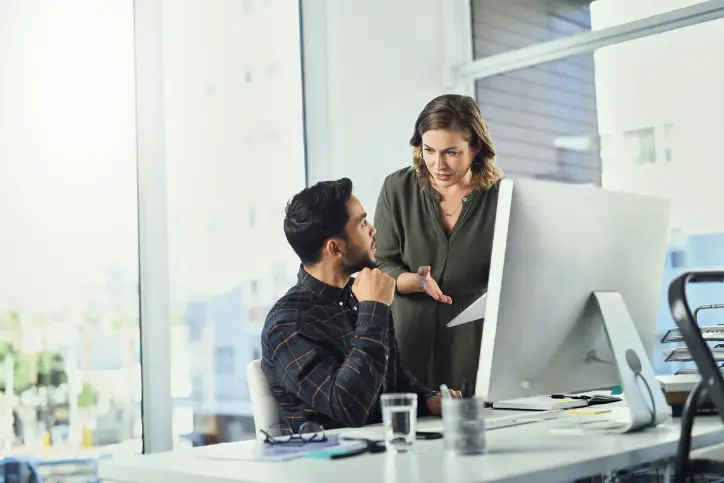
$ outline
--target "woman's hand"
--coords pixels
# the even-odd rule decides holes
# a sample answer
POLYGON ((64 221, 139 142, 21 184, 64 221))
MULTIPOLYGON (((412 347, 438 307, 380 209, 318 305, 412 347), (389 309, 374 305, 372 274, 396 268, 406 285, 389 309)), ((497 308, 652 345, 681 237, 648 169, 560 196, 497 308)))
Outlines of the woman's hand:
POLYGON ((443 303, 452 304, 452 299, 448 296, 444 295, 440 289, 437 283, 432 277, 430 273, 430 266, 420 266, 416 274, 420 277, 420 286, 423 292, 427 293, 431 297, 439 302, 443 303))

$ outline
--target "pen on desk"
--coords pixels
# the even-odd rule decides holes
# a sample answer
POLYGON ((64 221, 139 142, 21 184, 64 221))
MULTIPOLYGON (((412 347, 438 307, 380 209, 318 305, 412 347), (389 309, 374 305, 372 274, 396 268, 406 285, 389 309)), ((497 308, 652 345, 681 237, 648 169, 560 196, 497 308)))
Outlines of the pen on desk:
POLYGON ((450 390, 446 384, 441 384, 440 389, 441 397, 444 398, 452 398, 452 395, 450 390))

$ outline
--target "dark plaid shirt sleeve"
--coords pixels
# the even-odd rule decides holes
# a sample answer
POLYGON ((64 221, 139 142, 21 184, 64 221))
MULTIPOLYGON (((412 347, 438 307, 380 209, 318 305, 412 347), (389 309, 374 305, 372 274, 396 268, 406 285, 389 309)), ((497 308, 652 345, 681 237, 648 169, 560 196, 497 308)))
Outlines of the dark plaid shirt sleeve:
POLYGON ((421 401, 425 401, 429 397, 435 394, 436 392, 419 383, 417 379, 407 370, 401 360, 399 360, 397 369, 398 377, 398 390, 401 392, 408 392, 418 394, 421 401))
POLYGON ((400 392, 406 392, 418 394, 418 417, 426 416, 430 414, 427 404, 427 399, 437 393, 419 382, 405 366, 397 348, 396 336, 394 332, 394 324, 391 324, 390 347, 398 354, 397 361, 397 390, 400 392))
POLYGON ((358 307, 357 322, 352 346, 341 364, 316 341, 320 325, 328 321, 323 307, 315 307, 303 310, 289 308, 275 313, 274 322, 267 335, 269 349, 277 379, 285 390, 299 398, 315 410, 326 415, 341 425, 355 427, 362 426, 375 406, 386 375, 386 362, 389 355, 389 326, 390 308, 384 304, 372 302, 361 302, 358 307))

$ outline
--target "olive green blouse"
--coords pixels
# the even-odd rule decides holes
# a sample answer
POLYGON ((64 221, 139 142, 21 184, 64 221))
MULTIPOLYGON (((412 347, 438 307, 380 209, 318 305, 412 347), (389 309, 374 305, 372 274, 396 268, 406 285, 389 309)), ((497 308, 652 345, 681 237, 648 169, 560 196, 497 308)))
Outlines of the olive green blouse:
POLYGON ((464 379, 475 385, 483 322, 473 322, 447 329, 446 324, 487 290, 498 193, 498 184, 489 189, 476 189, 463 198, 460 217, 448 236, 440 220, 440 194, 426 183, 420 183, 413 168, 406 168, 387 176, 378 199, 375 215, 377 257, 381 270, 396 279, 403 272, 417 272, 418 267, 430 265, 432 275, 444 294, 452 298, 452 305, 438 303, 425 293, 397 294, 392 307, 397 338, 403 361, 417 379, 428 387, 437 388, 443 383, 458 388, 464 379))

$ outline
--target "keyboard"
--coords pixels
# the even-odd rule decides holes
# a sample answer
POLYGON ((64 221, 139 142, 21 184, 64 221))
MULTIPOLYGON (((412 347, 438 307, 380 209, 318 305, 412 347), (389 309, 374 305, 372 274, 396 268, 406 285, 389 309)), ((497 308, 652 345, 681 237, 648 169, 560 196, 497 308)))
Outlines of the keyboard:
POLYGON ((485 429, 490 430, 532 423, 554 419, 561 414, 561 410, 553 410, 549 411, 521 412, 519 413, 485 418, 485 429))

